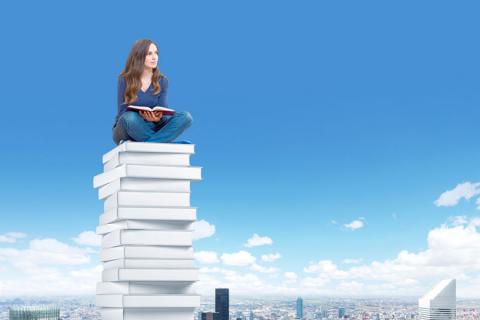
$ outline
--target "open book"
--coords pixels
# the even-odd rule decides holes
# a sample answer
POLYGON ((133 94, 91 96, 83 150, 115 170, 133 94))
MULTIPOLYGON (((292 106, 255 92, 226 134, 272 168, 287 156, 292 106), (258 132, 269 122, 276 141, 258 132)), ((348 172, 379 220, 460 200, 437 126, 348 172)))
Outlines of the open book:
POLYGON ((154 111, 162 111, 164 115, 172 115, 176 112, 174 111, 176 110, 168 108, 159 106, 152 107, 140 106, 129 105, 127 108, 131 110, 135 110, 154 111))

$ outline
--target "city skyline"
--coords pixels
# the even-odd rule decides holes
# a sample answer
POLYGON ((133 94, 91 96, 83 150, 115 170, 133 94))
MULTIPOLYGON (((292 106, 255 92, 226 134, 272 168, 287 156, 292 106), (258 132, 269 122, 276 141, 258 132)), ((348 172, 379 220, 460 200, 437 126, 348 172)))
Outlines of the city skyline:
MULTIPOLYGON (((387 320, 391 319, 404 320, 420 320, 418 316, 419 299, 389 298, 370 299, 356 298, 333 298, 307 299, 304 305, 306 319, 318 319, 318 315, 329 320, 338 319, 339 308, 344 308, 349 320, 387 320)), ((86 297, 55 297, 27 298, 11 300, 0 299, 0 320, 8 320, 8 306, 19 305, 42 305, 46 304, 59 306, 61 313, 61 319, 78 320, 87 318, 92 320, 101 319, 100 314, 95 307, 95 296, 86 297)), ((279 299, 273 300, 256 298, 252 296, 244 299, 232 298, 230 302, 230 314, 236 316, 241 315, 247 319, 252 313, 255 320, 279 320, 294 319, 296 312, 295 298, 289 299, 279 299)), ((456 306, 457 320, 480 320, 480 308, 479 300, 467 300, 459 299, 456 306)), ((197 319, 202 311, 213 316, 215 301, 214 297, 204 297, 196 317, 197 319)))
POLYGON ((5 76, 0 81, 5 90, 4 101, 4 110, 6 122, 1 128, 2 169, 0 244, 0 297, 38 295, 93 294, 100 277, 100 242, 94 231, 103 208, 92 185, 92 177, 103 169, 100 156, 112 148, 111 129, 116 109, 117 77, 135 40, 149 37, 159 45, 159 66, 169 79, 169 105, 192 113, 193 125, 183 137, 196 143, 190 164, 202 167, 203 182, 192 187, 192 203, 199 207, 193 246, 200 271, 199 294, 210 295, 216 287, 230 288, 230 296, 324 297, 401 296, 418 297, 443 278, 457 278, 457 297, 480 298, 480 252, 480 155, 478 144, 480 45, 476 42, 479 4, 470 0, 457 5, 446 1, 409 2, 396 3, 370 1, 346 5, 314 1, 298 3, 258 2, 249 1, 227 5, 220 1, 184 4, 174 3, 151 4, 149 11, 162 14, 137 26, 120 29, 118 18, 131 15, 127 1, 113 7, 88 1, 70 5, 8 3, 1 6, 6 17, 0 22, 10 49, 2 50, 0 62, 5 76), (29 115, 19 114, 20 107, 29 109, 29 115))

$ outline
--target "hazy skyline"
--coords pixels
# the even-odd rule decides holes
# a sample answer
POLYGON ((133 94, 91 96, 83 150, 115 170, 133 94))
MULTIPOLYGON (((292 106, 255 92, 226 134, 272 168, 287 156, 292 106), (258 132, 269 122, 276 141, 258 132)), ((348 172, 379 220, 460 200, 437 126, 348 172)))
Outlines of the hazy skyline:
POLYGON ((4 76, 0 80, 4 99, 0 165, 2 169, 0 243, 0 295, 93 293, 101 268, 98 259, 98 240, 93 234, 103 207, 92 185, 92 177, 102 171, 101 156, 112 148, 111 129, 116 110, 117 77, 135 40, 149 37, 159 45, 159 67, 169 78, 169 106, 191 112, 195 120, 185 137, 197 145, 191 164, 203 167, 203 181, 192 185, 191 205, 198 207, 198 234, 194 246, 201 269, 200 294, 212 292, 215 287, 229 287, 232 295, 266 294, 305 295, 421 295, 442 278, 457 278, 457 296, 479 298, 480 276, 480 180, 478 139, 480 52, 477 39, 479 4, 473 1, 454 3, 445 1, 401 2, 364 1, 356 3, 305 1, 300 3, 274 1, 230 3, 218 1, 153 3, 132 10, 130 2, 86 3, 2 3, 3 43, 0 63, 4 76))

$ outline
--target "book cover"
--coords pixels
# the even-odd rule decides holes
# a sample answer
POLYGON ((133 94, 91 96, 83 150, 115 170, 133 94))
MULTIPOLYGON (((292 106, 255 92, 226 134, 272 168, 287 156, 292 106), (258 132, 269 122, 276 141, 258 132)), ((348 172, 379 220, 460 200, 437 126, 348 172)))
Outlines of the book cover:
POLYGON ((190 193, 173 193, 151 192, 116 192, 106 198, 104 202, 104 211, 108 211, 117 207, 190 207, 190 193))
POLYGON ((185 167, 163 166, 126 165, 122 165, 118 167, 95 176, 93 180, 94 189, 105 185, 117 179, 124 177, 151 178, 173 179, 190 180, 201 180, 201 167, 185 167))
POLYGON ((115 230, 103 236, 102 241, 102 248, 109 248, 122 245, 152 245, 175 246, 192 246, 192 231, 171 231, 137 230, 115 230))
POLYGON ((104 165, 104 171, 108 171, 120 165, 125 164, 147 165, 168 166, 190 166, 190 154, 186 153, 167 153, 145 152, 134 152, 126 151, 117 153, 108 161, 104 165))
POLYGON ((192 231, 192 222, 188 221, 168 221, 160 220, 162 221, 146 220, 124 220, 120 221, 101 225, 97 226, 96 230, 96 234, 103 235, 112 232, 116 230, 152 230, 175 231, 192 231))
POLYGON ((188 269, 139 269, 117 268, 113 268, 111 269, 107 269, 102 272, 102 281, 148 281, 152 282, 167 281, 172 281, 193 282, 198 281, 198 269, 194 268, 188 269))
POLYGON ((96 285, 96 294, 113 294, 136 295, 147 295, 170 294, 195 294, 194 283, 188 282, 180 282, 176 281, 168 282, 169 281, 151 283, 128 281, 124 282, 98 282, 96 285))
POLYGON ((115 155, 119 153, 128 151, 133 152, 163 153, 177 153, 194 154, 194 144, 182 144, 160 143, 136 142, 127 141, 114 148, 110 151, 106 153, 102 156, 102 162, 105 163, 111 159, 115 155))
POLYGON ((156 221, 154 220, 171 221, 188 221, 193 222, 196 218, 196 208, 190 207, 116 207, 102 213, 99 218, 99 224, 101 225, 119 221, 131 219, 145 220, 149 220, 156 221))
POLYGON ((192 320, 194 317, 194 308, 141 308, 136 307, 122 308, 106 308, 102 307, 104 308, 99 308, 102 320, 192 320))
POLYGON ((194 259, 119 259, 106 262, 105 261, 103 265, 104 269, 121 268, 144 269, 177 269, 194 268, 194 259))
POLYGON ((153 245, 149 246, 141 245, 123 245, 118 247, 104 248, 100 254, 100 260, 103 262, 119 259, 194 259, 194 253, 192 248, 190 245, 186 246, 153 245))
POLYGON ((145 106, 129 105, 128 107, 127 105, 127 110, 140 111, 160 111, 165 115, 173 115, 175 112, 175 110, 173 109, 161 106, 157 106, 151 107, 145 106))
POLYGON ((190 192, 190 180, 161 179, 149 178, 132 178, 124 177, 115 180, 103 186, 98 189, 98 198, 103 199, 118 191, 133 191, 170 192, 190 192))

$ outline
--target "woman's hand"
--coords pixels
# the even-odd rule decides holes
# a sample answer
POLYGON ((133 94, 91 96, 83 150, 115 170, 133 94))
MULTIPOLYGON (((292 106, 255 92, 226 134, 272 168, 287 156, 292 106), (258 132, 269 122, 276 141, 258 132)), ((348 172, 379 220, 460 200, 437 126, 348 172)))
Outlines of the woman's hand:
POLYGON ((163 112, 158 110, 157 110, 153 112, 156 117, 157 118, 159 119, 155 121, 158 121, 156 122, 160 121, 163 115, 163 112))
POLYGON ((160 121, 160 120, 162 117, 163 113, 160 111, 146 111, 140 110, 139 113, 145 121, 156 122, 160 121))

